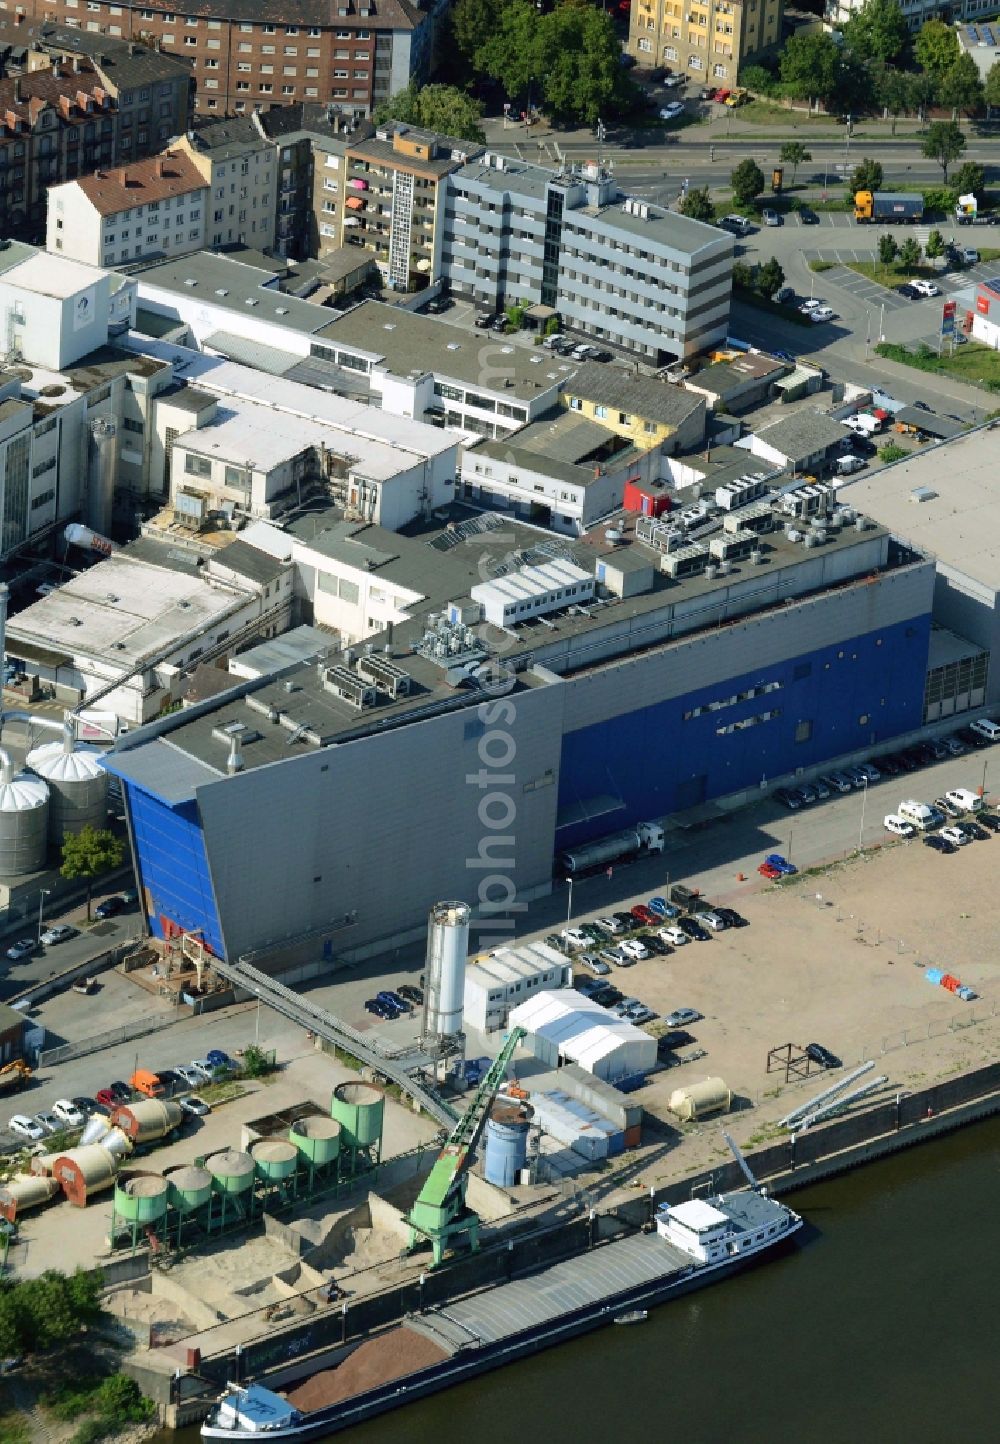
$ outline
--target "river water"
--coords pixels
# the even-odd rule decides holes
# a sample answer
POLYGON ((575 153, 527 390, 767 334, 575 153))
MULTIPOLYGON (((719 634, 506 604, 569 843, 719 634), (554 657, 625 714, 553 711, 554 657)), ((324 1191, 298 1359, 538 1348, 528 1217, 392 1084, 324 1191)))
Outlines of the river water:
POLYGON ((495 1444, 602 1444, 642 1440, 654 1444, 758 1444, 975 1444, 1000 1438, 1000 1379, 997 1314, 1000 1285, 1000 1118, 789 1197, 808 1222, 797 1247, 734 1278, 659 1307, 644 1325, 602 1330, 332 1437, 356 1444, 440 1444, 443 1439, 495 1444))

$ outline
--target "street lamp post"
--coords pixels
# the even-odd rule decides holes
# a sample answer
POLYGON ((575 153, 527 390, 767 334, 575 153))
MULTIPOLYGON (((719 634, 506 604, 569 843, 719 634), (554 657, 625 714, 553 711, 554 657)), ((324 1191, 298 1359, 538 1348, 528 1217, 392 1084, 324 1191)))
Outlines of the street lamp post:
POLYGON ((868 779, 866 776, 863 783, 861 816, 859 832, 859 852, 863 850, 863 841, 864 825, 868 786, 868 779))
POLYGON ((51 894, 51 889, 41 889, 39 896, 38 936, 39 943, 41 939, 44 899, 51 894))
POLYGON ((569 925, 572 913, 573 889, 573 878, 567 878, 568 896, 568 903, 566 920, 569 925))

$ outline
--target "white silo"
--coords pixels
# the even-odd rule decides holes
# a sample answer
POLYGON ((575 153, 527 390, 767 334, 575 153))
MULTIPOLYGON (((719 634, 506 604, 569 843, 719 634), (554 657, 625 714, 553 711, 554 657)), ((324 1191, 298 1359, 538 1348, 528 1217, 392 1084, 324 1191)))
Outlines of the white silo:
POLYGON ((108 775, 102 766, 98 749, 74 743, 71 731, 67 730, 62 741, 51 741, 35 747, 27 754, 26 765, 48 783, 50 791, 49 836, 54 843, 61 844, 66 835, 79 833, 87 824, 98 830, 106 826, 108 775))
POLYGON ((425 975, 424 1040, 429 1044, 462 1034, 465 976, 471 908, 463 902, 447 901, 434 904, 429 915, 425 975))
POLYGON ((15 775, 14 766, 8 754, 0 750, 0 878, 38 871, 44 867, 47 854, 47 830, 49 803, 49 789, 42 779, 27 773, 15 775))

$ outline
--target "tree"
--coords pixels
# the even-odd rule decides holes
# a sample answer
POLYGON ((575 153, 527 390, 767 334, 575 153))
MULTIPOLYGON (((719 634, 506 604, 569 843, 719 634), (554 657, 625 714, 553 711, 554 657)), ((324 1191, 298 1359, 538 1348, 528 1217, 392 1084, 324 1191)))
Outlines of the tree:
POLYGON ((534 5, 525 0, 508 0, 501 12, 499 26, 479 51, 477 61, 479 68, 499 82, 511 99, 527 94, 533 82, 541 77, 538 50, 539 14, 534 5))
POLYGON ((996 61, 993 65, 987 75, 984 87, 984 102, 989 109, 1000 108, 1000 61, 996 61))
POLYGON ((944 254, 945 246, 943 235, 939 229, 932 229, 928 236, 925 248, 926 257, 930 260, 935 260, 939 258, 944 254))
POLYGON ((62 848, 61 876, 69 880, 82 878, 87 880, 87 916, 90 921, 91 896, 93 880, 105 872, 121 866, 125 854, 124 843, 109 830, 98 830, 88 824, 79 833, 66 835, 62 848))
POLYGON ((798 166, 812 160, 812 155, 801 142, 785 142, 781 147, 779 157, 782 165, 792 165, 792 184, 794 184, 798 166))
POLYGON ((919 66, 938 82, 959 57, 960 49, 956 33, 951 26, 939 20, 929 20, 921 27, 914 44, 914 56, 919 66))
POLYGON ((735 261, 732 270, 732 284, 735 289, 748 291, 754 289, 755 269, 749 263, 742 261, 735 261))
POLYGON ((452 13, 452 28, 455 44, 462 57, 473 67, 478 67, 478 55, 500 26, 502 12, 505 6, 505 0, 456 0, 452 13))
POLYGON ((765 185, 765 178, 759 166, 750 157, 739 163, 731 172, 731 182, 734 199, 738 204, 747 205, 751 203, 763 192, 765 185))
POLYGON ((952 108, 954 120, 957 116, 958 111, 970 111, 978 109, 983 103, 984 89, 975 61, 969 53, 963 52, 944 74, 938 85, 938 96, 941 103, 952 108))
POLYGON ((905 238, 899 247, 898 258, 901 264, 909 268, 917 267, 921 260, 921 247, 915 237, 910 236, 905 238))
POLYGON ((968 161, 961 165, 953 179, 952 183, 958 194, 974 194, 981 205, 984 197, 986 185, 985 169, 980 163, 968 161))
POLYGON ((850 184, 852 195, 860 191, 869 191, 874 192, 880 189, 883 183, 883 169, 882 164, 872 158, 866 157, 861 160, 852 173, 850 184))
POLYGON ((842 28, 845 45, 859 58, 866 61, 879 60, 886 62, 894 60, 905 51, 909 36, 907 23, 896 0, 866 0, 862 7, 852 13, 842 28))
POLYGON ((784 44, 779 65, 779 73, 783 88, 790 97, 801 99, 825 99, 832 95, 836 87, 840 50, 830 36, 819 31, 793 36, 784 44))
POLYGON ((773 92, 775 83, 772 74, 761 65, 753 65, 740 70, 739 77, 739 84, 755 94, 767 96, 773 92))
POLYGON ((782 267, 775 258, 771 258, 758 268, 755 284, 758 291, 769 299, 785 284, 785 274, 782 267))
POLYGON ((584 121, 592 126, 622 87, 621 44, 615 32, 612 15, 588 5, 564 4, 539 19, 536 35, 538 70, 547 106, 555 117, 569 121, 584 121))
POLYGON ((944 182, 947 183, 949 165, 960 156, 966 145, 966 141, 956 121, 932 123, 928 128, 921 149, 924 157, 935 161, 941 166, 944 182))
POLYGON ((899 116, 915 108, 912 77, 909 73, 893 69, 885 69, 878 79, 876 90, 878 102, 892 118, 891 133, 895 135, 897 121, 899 116))
POLYGON ((895 237, 888 233, 884 233, 880 237, 878 243, 878 253, 879 259, 883 266, 888 267, 896 260, 898 253, 898 247, 895 237))
POLYGON ((711 223, 715 217, 715 209, 710 197, 708 187, 689 189, 680 202, 678 209, 680 214, 696 220, 711 223))
POLYGON ((420 87, 415 81, 377 109, 376 118, 379 123, 389 119, 401 120, 440 133, 472 141, 484 142, 486 138, 479 122, 484 108, 476 101, 455 87, 437 84, 420 87))
POLYGON ((927 108, 933 103, 935 95, 935 80, 929 73, 919 72, 908 75, 908 80, 912 99, 910 108, 916 111, 921 121, 925 120, 927 108))

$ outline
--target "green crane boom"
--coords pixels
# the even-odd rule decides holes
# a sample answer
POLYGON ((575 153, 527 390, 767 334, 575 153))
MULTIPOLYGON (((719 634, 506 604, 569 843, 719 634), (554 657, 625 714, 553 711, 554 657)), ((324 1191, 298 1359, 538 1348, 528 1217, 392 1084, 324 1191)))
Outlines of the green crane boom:
POLYGON ((470 1249, 478 1248, 479 1216, 466 1205, 467 1171, 469 1160, 480 1138, 497 1091, 505 1079, 508 1063, 525 1033, 524 1029, 514 1027, 508 1035, 498 1056, 478 1086, 469 1106, 455 1124, 407 1218, 409 1229, 408 1248, 412 1250, 422 1242, 429 1241, 432 1248, 432 1268, 440 1264, 447 1248, 459 1236, 468 1235, 470 1249))

